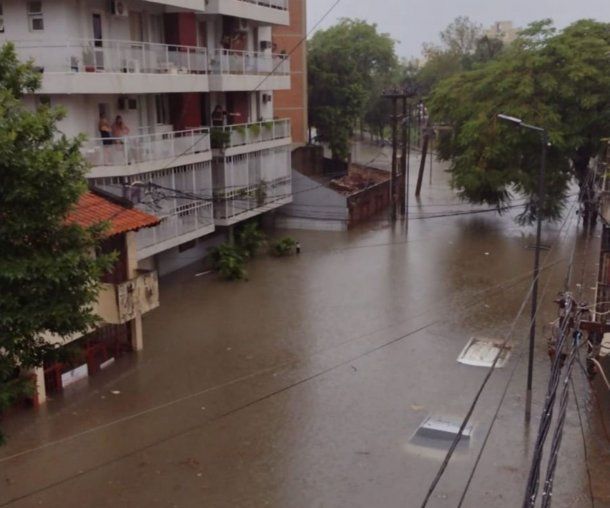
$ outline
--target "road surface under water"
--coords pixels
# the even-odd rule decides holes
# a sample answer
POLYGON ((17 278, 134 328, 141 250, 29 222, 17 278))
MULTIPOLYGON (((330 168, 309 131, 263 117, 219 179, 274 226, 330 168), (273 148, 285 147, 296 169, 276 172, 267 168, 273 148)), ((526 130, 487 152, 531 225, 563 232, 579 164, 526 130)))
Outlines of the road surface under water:
MULTIPOLYGON (((494 373, 472 417, 473 436, 457 450, 429 505, 435 507, 455 507, 507 385, 508 389, 464 505, 475 508, 520 506, 550 365, 541 331, 536 349, 534 415, 530 428, 523 421, 529 303, 520 318, 515 318, 529 287, 533 258, 533 228, 520 228, 514 221, 518 208, 505 213, 453 214, 473 207, 459 203, 448 187, 447 177, 436 164, 431 186, 426 179, 420 204, 412 199, 407 233, 404 221, 390 227, 383 216, 349 232, 281 231, 301 241, 301 255, 282 259, 260 256, 248 265, 249 282, 227 283, 211 275, 198 276, 198 264, 161 281, 161 307, 144 318, 145 350, 122 360, 101 374, 71 388, 40 411, 20 413, 3 422, 9 442, 0 451, 0 506, 293 507, 419 507, 446 451, 447 443, 413 438, 419 425, 428 415, 461 420, 485 376, 486 369, 458 364, 455 360, 470 337, 505 337, 512 328, 512 355, 507 365, 494 373)), ((572 285, 582 282, 583 298, 592 299, 599 245, 599 229, 587 240, 569 204, 565 222, 545 225, 543 263, 541 325, 552 320, 556 310, 552 300, 563 287, 567 267, 576 243, 572 285)), ((572 397, 555 482, 554 507, 591 507, 581 428, 572 397)), ((581 372, 573 374, 583 416, 597 506, 610 506, 607 478, 608 443, 600 437, 597 410, 581 372)))

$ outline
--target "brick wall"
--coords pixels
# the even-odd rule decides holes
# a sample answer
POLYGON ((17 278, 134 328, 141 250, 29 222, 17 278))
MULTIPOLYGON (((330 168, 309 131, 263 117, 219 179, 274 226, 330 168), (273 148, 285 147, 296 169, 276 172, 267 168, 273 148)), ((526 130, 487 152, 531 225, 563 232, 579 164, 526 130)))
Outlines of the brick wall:
MULTIPOLYGON (((307 124, 307 98, 306 43, 304 42, 291 54, 291 90, 274 91, 274 115, 279 118, 290 118, 292 122, 292 138, 295 143, 306 143, 308 139, 307 124)), ((306 0, 290 0, 289 4, 290 20, 290 26, 274 26, 272 36, 274 45, 274 52, 279 52, 283 50, 290 53, 293 49, 306 35, 306 0)))

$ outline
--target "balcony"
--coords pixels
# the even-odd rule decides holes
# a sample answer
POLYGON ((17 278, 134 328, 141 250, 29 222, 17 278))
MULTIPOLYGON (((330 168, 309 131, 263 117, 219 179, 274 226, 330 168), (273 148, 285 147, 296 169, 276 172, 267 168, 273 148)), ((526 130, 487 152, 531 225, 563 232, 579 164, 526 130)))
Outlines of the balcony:
POLYGON ((252 20, 267 24, 285 25, 289 24, 288 0, 208 0, 206 7, 206 13, 211 14, 217 14, 239 18, 252 20))
POLYGON ((15 42, 17 53, 21 59, 32 59, 43 73, 42 87, 38 93, 47 94, 64 94, 69 93, 92 94, 117 94, 203 92, 209 91, 207 71, 209 67, 206 48, 127 41, 95 40, 94 39, 63 42, 43 41, 25 41, 15 42))
POLYGON ((160 4, 172 7, 176 7, 182 9, 189 10, 187 11, 205 12, 205 4, 200 0, 147 0, 152 3, 160 4))
POLYGON ((212 155, 210 149, 210 134, 207 128, 166 132, 129 136, 118 138, 96 138, 86 141, 81 148, 82 154, 92 167, 88 174, 88 178, 96 178, 120 176, 129 176, 166 168, 169 164, 176 166, 201 162, 211 160, 212 155))
POLYGON ((137 277, 119 284, 102 284, 95 311, 106 324, 123 324, 135 318, 137 314, 142 314, 159 307, 159 294, 158 277, 156 271, 142 271, 137 277))
POLYGON ((161 223, 157 226, 140 230, 136 233, 137 251, 137 259, 144 259, 173 247, 206 235, 214 231, 213 206, 211 201, 202 201, 196 200, 177 207, 165 214, 161 223))
POLYGON ((222 153, 216 151, 216 155, 234 156, 250 152, 274 148, 291 144, 291 126, 290 119, 277 119, 243 124, 238 124, 222 127, 213 127, 213 148, 222 150, 222 153))
POLYGON ((291 152, 289 144, 275 148, 266 149, 234 156, 217 157, 213 160, 212 171, 214 206, 214 221, 217 226, 228 226, 292 202, 291 165, 291 152))
POLYGON ((285 55, 258 52, 218 49, 210 52, 210 74, 209 83, 211 91, 248 91, 258 89, 267 90, 290 89, 290 59, 285 55))

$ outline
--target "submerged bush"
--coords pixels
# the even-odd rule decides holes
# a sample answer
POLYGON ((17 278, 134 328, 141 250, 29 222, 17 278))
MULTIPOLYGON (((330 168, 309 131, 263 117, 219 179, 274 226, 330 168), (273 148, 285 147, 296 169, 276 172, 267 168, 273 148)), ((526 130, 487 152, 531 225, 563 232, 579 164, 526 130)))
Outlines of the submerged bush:
POLYGON ((271 253, 274 255, 279 257, 292 255, 296 252, 297 242, 293 238, 289 237, 285 237, 276 241, 271 244, 271 253))
POLYGON ((244 225, 237 235, 237 241, 238 247, 242 252, 243 255, 248 258, 254 257, 266 241, 266 237, 255 222, 252 222, 244 225))
POLYGON ((220 245, 211 249, 210 256, 213 270, 220 274, 225 280, 242 280, 246 278, 247 274, 245 267, 245 259, 240 249, 236 246, 226 243, 220 245))

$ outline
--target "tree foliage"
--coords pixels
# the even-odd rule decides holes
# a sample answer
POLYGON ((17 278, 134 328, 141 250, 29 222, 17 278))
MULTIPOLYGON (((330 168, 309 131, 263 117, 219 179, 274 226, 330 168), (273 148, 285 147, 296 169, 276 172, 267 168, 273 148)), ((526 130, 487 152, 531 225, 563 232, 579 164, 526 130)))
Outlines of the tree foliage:
POLYGON ((310 124, 316 127, 319 141, 328 142, 334 158, 345 159, 349 152, 349 141, 356 123, 364 118, 367 106, 375 104, 375 98, 379 96, 381 86, 396 67, 397 61, 394 49, 394 41, 386 34, 378 33, 376 25, 359 20, 342 19, 338 24, 328 29, 317 32, 310 41, 308 53, 309 115, 310 124))
POLYGON ((54 350, 43 338, 46 331, 65 337, 87 331, 96 321, 91 304, 96 300, 99 276, 111 265, 107 257, 94 258, 91 253, 101 239, 102 227, 86 229, 66 222, 66 217, 86 187, 85 175, 86 165, 80 153, 80 139, 68 139, 57 130, 56 124, 64 116, 60 110, 44 107, 28 110, 22 100, 23 94, 38 89, 41 75, 29 64, 22 64, 17 59, 12 45, 7 44, 0 51, 0 413, 26 393, 31 385, 23 379, 28 369, 42 365, 44 358, 54 350))
POLYGON ((419 71, 417 79, 418 84, 423 93, 429 93, 440 81, 465 70, 470 70, 477 66, 495 58, 502 52, 504 45, 501 40, 488 37, 483 34, 482 26, 466 17, 458 17, 444 30, 440 34, 440 44, 424 44, 423 51, 425 58, 425 62, 419 71))
MULTIPOLYGON (((535 193, 537 176, 540 163, 540 138, 533 132, 498 121, 497 114, 503 113, 522 118, 525 122, 546 128, 549 132, 551 145, 548 159, 546 181, 546 199, 542 213, 547 218, 557 218, 571 178, 574 172, 582 184, 585 180, 590 159, 599 147, 600 139, 610 134, 610 24, 586 20, 579 21, 559 32, 555 30, 549 19, 529 26, 511 46, 486 63, 443 80, 433 91, 429 105, 435 121, 449 123, 453 128, 453 135, 444 139, 439 148, 441 158, 451 161, 453 183, 465 198, 472 202, 504 206, 514 191, 532 198, 535 193)), ((523 218, 531 221, 538 213, 531 202, 523 218)))

